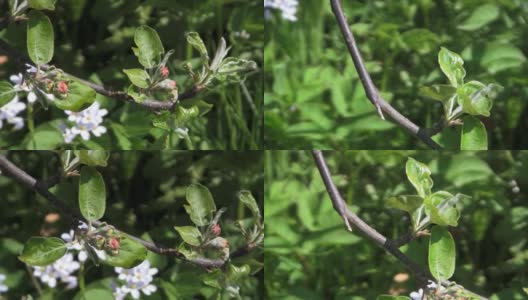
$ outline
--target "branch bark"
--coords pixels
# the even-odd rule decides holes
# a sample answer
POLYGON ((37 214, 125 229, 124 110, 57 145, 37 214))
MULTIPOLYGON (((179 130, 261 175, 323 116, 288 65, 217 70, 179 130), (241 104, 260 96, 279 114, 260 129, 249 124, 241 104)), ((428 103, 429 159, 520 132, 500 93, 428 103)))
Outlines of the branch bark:
MULTIPOLYGON (((398 245, 393 241, 387 238, 366 223, 348 208, 333 180, 329 169, 324 158, 323 153, 319 150, 313 150, 312 155, 327 190, 329 194, 334 208, 344 220, 346 225, 349 229, 354 228, 358 230, 361 234, 388 252, 399 260, 405 266, 411 271, 424 283, 428 280, 436 281, 429 272, 422 269, 421 267, 399 250, 398 245)), ((472 294, 480 299, 486 300, 488 299, 465 289, 465 291, 472 294)), ((452 283, 444 279, 440 284, 447 286, 452 283)))
MULTIPOLYGON (((142 102, 137 102, 126 92, 109 89, 102 85, 97 84, 68 73, 64 72, 65 75, 88 86, 100 94, 118 100, 136 104, 153 111, 170 110, 174 110, 179 102, 163 101, 152 99, 147 99, 142 102)), ((27 64, 32 65, 30 59, 25 55, 14 49, 2 39, 0 39, 0 50, 10 57, 14 59, 21 69, 25 70, 27 64)), ((188 90, 179 95, 178 100, 181 101, 195 97, 199 93, 204 90, 203 86, 194 85, 188 90)), ((48 65, 42 65, 41 69, 48 70, 52 67, 48 65)))
POLYGON ((364 62, 353 35, 349 27, 340 2, 339 0, 330 0, 331 6, 344 39, 366 94, 368 98, 375 107, 379 116, 383 119, 385 119, 383 113, 387 115, 399 126, 422 141, 432 149, 442 149, 442 147, 433 140, 431 138, 425 129, 421 128, 404 116, 383 99, 373 82, 365 66, 364 62))
MULTIPOLYGON (((6 175, 39 194, 49 201, 53 205, 67 215, 67 217, 77 221, 87 222, 78 212, 73 210, 47 189, 59 182, 55 179, 45 181, 41 181, 36 179, 14 164, 4 155, 0 155, 0 170, 6 175)), ((162 247, 152 242, 146 241, 138 237, 115 228, 128 237, 140 243, 146 248, 151 251, 161 255, 172 256, 180 259, 208 269, 213 268, 222 268, 229 259, 225 260, 221 259, 212 259, 204 257, 200 257, 192 259, 187 259, 178 249, 162 247)), ((230 258, 234 258, 240 256, 248 254, 253 248, 249 248, 248 245, 234 251, 230 258)), ((97 227, 103 224, 101 221, 93 221, 92 224, 97 227)))

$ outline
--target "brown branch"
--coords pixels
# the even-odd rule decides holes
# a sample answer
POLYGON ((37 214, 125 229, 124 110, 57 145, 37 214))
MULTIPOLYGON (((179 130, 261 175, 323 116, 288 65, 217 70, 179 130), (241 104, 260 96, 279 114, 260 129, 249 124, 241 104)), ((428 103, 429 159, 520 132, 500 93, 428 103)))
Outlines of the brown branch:
MULTIPOLYGON (((163 101, 152 99, 147 99, 141 102, 134 101, 136 100, 126 92, 109 89, 103 86, 78 77, 68 73, 64 72, 65 75, 88 86, 100 94, 109 97, 126 102, 134 103, 153 111, 170 110, 174 110, 179 102, 163 101)), ((31 60, 25 55, 14 49, 2 39, 0 39, 0 50, 15 60, 15 63, 19 65, 20 68, 25 70, 27 64, 32 65, 31 60)), ((178 100, 180 101, 192 98, 205 89, 206 87, 194 85, 188 90, 179 95, 178 100)), ((42 65, 41 69, 48 70, 52 67, 48 65, 42 65)))
MULTIPOLYGON (((312 155, 319 171, 322 179, 329 194, 334 208, 345 221, 347 227, 356 229, 364 236, 388 252, 399 260, 423 282, 430 280, 436 281, 431 274, 423 269, 398 249, 398 245, 393 241, 385 237, 365 222, 348 208, 338 189, 333 181, 332 177, 321 150, 313 150, 312 155)), ((486 300, 487 298, 476 294, 466 289, 467 293, 471 293, 480 299, 486 300)), ((452 283, 444 279, 440 284, 447 286, 452 283)))
MULTIPOLYGON (((51 186, 59 182, 55 180, 39 181, 24 171, 14 164, 3 155, 0 155, 0 171, 15 180, 44 197, 48 201, 67 215, 70 219, 87 222, 78 212, 73 210, 47 189, 51 186)), ((191 259, 187 259, 178 249, 172 248, 165 248, 125 232, 116 228, 119 231, 128 237, 140 243, 146 248, 151 251, 163 255, 172 256, 208 269, 213 268, 221 268, 230 259, 211 259, 204 257, 200 257, 191 259)), ((249 253, 249 245, 235 250, 233 257, 244 255, 249 253)), ((97 227, 104 224, 102 222, 93 220, 92 224, 97 227)), ((62 176, 57 177, 62 178, 62 176)))
POLYGON ((380 117, 385 120, 383 112, 391 118, 396 124, 416 137, 433 149, 441 149, 443 148, 428 136, 427 130, 421 128, 404 116, 383 99, 373 82, 365 66, 364 62, 353 35, 349 27, 339 0, 330 0, 332 10, 342 33, 349 52, 351 56, 360 79, 366 94, 368 98, 375 107, 380 117))

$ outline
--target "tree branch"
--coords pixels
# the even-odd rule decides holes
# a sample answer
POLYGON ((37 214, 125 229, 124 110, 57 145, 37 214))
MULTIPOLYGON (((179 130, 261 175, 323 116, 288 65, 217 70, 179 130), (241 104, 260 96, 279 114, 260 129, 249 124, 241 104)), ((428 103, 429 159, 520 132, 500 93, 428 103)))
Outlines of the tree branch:
MULTIPOLYGON (((366 223, 348 208, 344 200, 341 196, 339 191, 334 183, 323 155, 320 150, 313 150, 312 155, 319 171, 322 179, 329 194, 334 208, 345 221, 345 223, 349 229, 353 227, 359 231, 364 236, 388 252, 399 260, 423 282, 430 280, 436 281, 428 271, 425 271, 418 265, 398 249, 398 245, 393 241, 388 239, 366 223)), ((480 299, 486 300, 487 298, 476 294, 466 289, 465 291, 472 294, 480 299)), ((448 286, 452 282, 445 280, 440 283, 445 286, 448 286)))
MULTIPOLYGON (((65 75, 88 86, 100 94, 109 97, 122 101, 134 103, 153 111, 168 110, 174 110, 179 102, 163 101, 152 99, 147 99, 141 102, 136 101, 127 93, 123 91, 116 91, 75 76, 71 74, 64 72, 65 75)), ((15 60, 21 69, 25 70, 27 64, 32 65, 30 59, 19 51, 18 52, 2 39, 0 39, 0 50, 15 60)), ((178 100, 181 101, 195 97, 200 92, 206 87, 194 85, 190 89, 179 95, 178 100)), ((52 67, 48 65, 42 65, 41 69, 48 70, 52 67)))
MULTIPOLYGON (((41 195, 56 207, 66 214, 70 219, 87 222, 78 212, 73 210, 47 189, 59 181, 55 179, 46 181, 39 181, 24 171, 14 164, 3 155, 0 155, 0 171, 30 189, 41 195)), ((165 248, 125 232, 116 228, 116 229, 128 237, 140 243, 146 248, 151 251, 161 255, 172 256, 192 263, 207 269, 212 268, 221 268, 229 259, 225 260, 221 259, 211 259, 204 257, 200 257, 192 259, 187 259, 178 249, 172 248, 165 248)), ((234 251, 230 258, 248 254, 252 249, 248 245, 234 251)), ((103 222, 97 221, 92 221, 92 224, 97 227, 103 224, 103 222)), ((57 177, 62 178, 62 176, 57 177)))
POLYGON ((431 138, 427 133, 427 131, 421 128, 404 116, 383 99, 378 90, 373 83, 371 78, 367 70, 353 35, 349 27, 339 0, 330 0, 332 10, 342 33, 349 52, 351 56, 360 79, 368 99, 372 102, 381 118, 384 119, 383 111, 399 126, 422 141, 433 149, 442 149, 442 147, 433 140, 431 138))

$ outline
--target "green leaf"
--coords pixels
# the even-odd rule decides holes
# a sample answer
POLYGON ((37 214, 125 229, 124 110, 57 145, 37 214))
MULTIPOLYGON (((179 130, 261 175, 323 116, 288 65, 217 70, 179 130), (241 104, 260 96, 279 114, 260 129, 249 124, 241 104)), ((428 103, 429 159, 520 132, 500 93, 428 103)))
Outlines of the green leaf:
POLYGON ((434 100, 437 100, 443 103, 445 103, 451 99, 452 97, 456 95, 457 90, 455 87, 448 85, 434 85, 430 87, 421 87, 419 91, 420 95, 423 96, 428 97, 434 100))
POLYGON ((438 191, 428 197, 424 199, 425 210, 427 214, 430 218, 431 223, 437 224, 443 226, 458 226, 458 220, 460 217, 460 211, 456 205, 459 201, 468 196, 461 194, 457 194, 454 196, 448 192, 444 191, 438 191))
POLYGON ((189 32, 186 36, 187 42, 200 53, 201 58, 203 64, 208 65, 209 59, 208 53, 205 45, 203 41, 197 32, 189 32))
POLYGON ((54 262, 63 256, 67 252, 67 247, 63 240, 59 238, 53 237, 46 238, 42 237, 31 237, 25 244, 21 254, 18 258, 27 264, 37 266, 45 266, 50 264, 54 262))
POLYGON ((174 226, 175 230, 179 233, 183 240, 188 244, 194 246, 200 246, 201 242, 200 238, 202 237, 201 233, 196 227, 192 226, 180 226, 182 227, 174 226))
POLYGON ((430 176, 432 174, 426 164, 421 163, 410 157, 409 156, 406 166, 406 172, 408 180, 410 181, 416 190, 419 196, 423 198, 431 194, 431 189, 433 185, 433 182, 430 176))
POLYGON ((54 50, 54 36, 53 27, 49 18, 41 12, 37 10, 33 10, 28 13, 27 32, 27 48, 29 56, 35 64, 40 65, 50 62, 53 56, 54 50))
POLYGON ((456 253, 455 244, 453 238, 446 227, 438 226, 434 226, 431 231, 428 260, 430 270, 433 277, 439 281, 449 279, 454 274, 455 268, 456 253))
POLYGON ((15 98, 16 92, 12 84, 7 81, 0 81, 0 107, 6 104, 15 98))
POLYGON ((40 10, 46 9, 49 10, 55 10, 55 6, 56 0, 29 0, 28 3, 29 7, 32 8, 40 10))
POLYGON ((102 150, 75 150, 74 153, 77 158, 78 158, 80 163, 90 166, 99 166, 106 167, 107 165, 107 161, 110 155, 110 153, 106 151, 102 150))
POLYGON ((86 85, 76 81, 72 81, 69 85, 69 91, 65 99, 56 98, 53 102, 57 108, 64 110, 69 110, 74 112, 78 112, 83 110, 90 106, 94 102, 96 97, 96 93, 93 89, 86 85))
POLYGON ((162 43, 159 36, 156 31, 152 28, 146 25, 142 25, 136 29, 134 38, 135 44, 138 46, 137 51, 138 52, 134 51, 139 61, 143 66, 147 68, 151 68, 155 67, 160 60, 165 51, 162 43))
POLYGON ((249 274, 251 270, 249 266, 245 264, 238 267, 231 263, 229 263, 227 271, 227 278, 231 283, 235 283, 239 281, 241 279, 249 275, 249 274))
POLYGON ((97 220, 104 216, 106 205, 106 192, 104 180, 99 172, 94 167, 86 166, 81 169, 79 184, 79 205, 82 216, 90 221, 97 220))
POLYGON ((501 41, 495 41, 487 44, 483 55, 481 59, 480 64, 485 68, 491 73, 495 73, 503 71, 508 69, 519 68, 523 66, 527 59, 523 52, 515 46, 509 43, 505 43, 501 41))
POLYGON ((490 116, 490 112, 493 105, 493 101, 491 99, 495 97, 497 92, 500 91, 501 87, 495 84, 485 85, 477 81, 471 81, 458 88, 457 94, 458 96, 457 100, 459 104, 462 108, 464 112, 473 115, 477 115, 490 116))
POLYGON ((199 113, 198 116, 203 116, 209 112, 212 109, 213 105, 201 99, 195 98, 191 99, 189 99, 182 102, 181 103, 180 105, 188 109, 193 107, 197 107, 199 109, 199 113))
POLYGON ((498 6, 493 4, 484 4, 479 7, 475 10, 473 12, 470 17, 457 27, 457 28, 468 31, 473 31, 481 28, 496 20, 499 16, 500 11, 498 6))
POLYGON ((400 196, 390 197, 387 201, 387 205, 393 208, 399 209, 407 212, 411 214, 422 205, 424 200, 422 197, 415 195, 398 195, 400 196))
POLYGON ((118 255, 112 255, 106 252, 106 260, 104 260, 104 263, 115 267, 132 268, 142 263, 146 259, 147 255, 147 249, 140 243, 132 239, 125 236, 122 236, 120 240, 120 246, 118 255))
POLYGON ((238 193, 239 200, 247 206, 251 211, 254 217, 258 219, 261 219, 260 209, 259 208, 256 201, 250 191, 244 190, 238 193))
POLYGON ((185 125, 187 122, 198 116, 200 112, 198 107, 194 106, 187 108, 186 108, 182 106, 178 106, 175 115, 175 119, 174 117, 176 127, 185 125))
POLYGON ((439 53, 438 57, 439 65, 443 72, 448 78, 452 86, 457 87, 463 85, 466 72, 463 66, 464 62, 462 58, 458 54, 447 49, 442 47, 439 53))
POLYGON ((49 121, 51 122, 44 123, 40 125, 35 129, 33 133, 29 132, 24 141, 26 151, 27 150, 53 150, 61 146, 64 142, 64 138, 58 126, 59 122, 55 121, 49 121))
POLYGON ((461 137, 461 150, 488 150, 488 145, 487 134, 486 129, 484 125, 478 118, 471 116, 466 116, 464 120, 461 137))
POLYGON ((199 226, 203 226, 208 225, 213 215, 213 212, 217 210, 212 196, 208 188, 200 184, 196 183, 188 186, 186 192, 186 196, 187 202, 191 205, 186 207, 187 212, 195 225, 199 226))
POLYGON ((252 71, 257 69, 257 65, 254 61, 242 59, 232 57, 228 57, 230 58, 225 59, 222 63, 218 70, 218 73, 223 74, 239 73, 252 71))
POLYGON ((142 69, 136 68, 134 69, 124 69, 123 72, 127 75, 129 79, 135 86, 146 89, 150 86, 149 81, 150 83, 150 77, 146 71, 142 69))

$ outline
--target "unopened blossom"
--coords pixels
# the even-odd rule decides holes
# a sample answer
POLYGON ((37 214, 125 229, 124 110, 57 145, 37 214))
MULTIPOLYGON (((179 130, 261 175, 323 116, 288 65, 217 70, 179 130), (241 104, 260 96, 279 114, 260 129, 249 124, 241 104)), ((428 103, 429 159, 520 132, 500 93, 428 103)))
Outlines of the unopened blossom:
POLYGON ((66 143, 71 143, 76 136, 79 135, 85 140, 89 140, 91 134, 98 137, 107 132, 106 127, 102 126, 103 118, 108 112, 106 109, 100 109, 100 106, 98 102, 94 102, 91 106, 79 112, 75 112, 66 110, 65 112, 68 116, 68 120, 74 123, 73 127, 69 128, 64 125, 60 127, 66 143))
POLYGON ((269 9, 275 9, 280 11, 283 19, 291 21, 296 21, 297 19, 296 15, 299 3, 298 0, 264 0, 264 7, 266 10, 266 17, 269 18, 269 9))
POLYGON ((160 72, 161 74, 164 78, 168 77, 169 73, 169 69, 165 66, 164 66, 160 68, 160 72))
POLYGON ((213 224, 212 229, 213 233, 217 236, 220 235, 221 231, 221 229, 219 225, 217 224, 213 224))
POLYGON ((177 85, 175 81, 170 79, 166 79, 158 83, 158 87, 162 89, 165 89, 170 90, 175 89, 177 85))
POLYGON ((6 280, 6 275, 0 273, 0 293, 6 292, 8 289, 8 287, 4 284, 5 278, 6 280))
POLYGON ((68 84, 64 81, 59 81, 57 85, 57 91, 62 94, 67 94, 69 90, 68 84))
POLYGON ((153 279, 153 275, 157 274, 158 270, 157 268, 151 268, 149 260, 145 260, 139 265, 130 269, 126 269, 118 267, 115 268, 115 272, 118 273, 118 279, 124 282, 124 284, 118 287, 116 283, 111 284, 114 292, 114 297, 117 299, 124 299, 129 294, 135 299, 139 299, 142 293, 148 296, 157 291, 157 287, 151 283, 153 279))
POLYGON ((18 114, 26 109, 26 104, 19 101, 18 95, 14 95, 16 96, 9 102, 0 108, 0 130, 3 126, 3 122, 5 121, 9 124, 13 125, 15 130, 21 130, 24 126, 24 119, 18 116, 18 114))
POLYGON ((34 267, 33 266, 34 270, 33 274, 50 287, 52 288, 56 287, 59 281, 68 285, 65 287, 69 289, 77 287, 77 277, 71 274, 80 268, 80 263, 76 261, 71 253, 66 253, 63 257, 56 261, 52 264, 44 267, 34 267))

